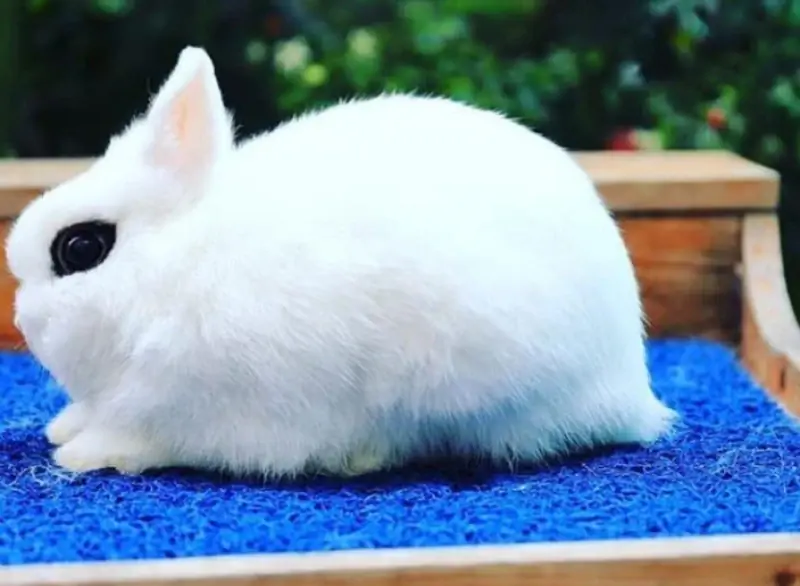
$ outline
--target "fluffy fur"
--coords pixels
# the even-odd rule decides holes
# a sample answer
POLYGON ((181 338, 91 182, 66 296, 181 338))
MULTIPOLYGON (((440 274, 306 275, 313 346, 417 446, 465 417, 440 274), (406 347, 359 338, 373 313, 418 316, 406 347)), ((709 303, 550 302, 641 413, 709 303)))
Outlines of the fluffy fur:
POLYGON ((76 472, 112 467, 129 474, 173 464, 282 477, 303 472, 359 474, 441 452, 492 459, 500 463, 528 462, 600 444, 653 442, 669 429, 676 415, 651 393, 638 288, 623 239, 589 179, 564 149, 503 116, 444 99, 394 95, 352 101, 300 117, 269 133, 235 144, 231 119, 223 104, 211 60, 201 48, 186 48, 147 112, 111 142, 105 154, 89 170, 38 198, 20 215, 7 241, 8 264, 19 281, 15 318, 31 349, 73 400, 46 428, 58 465, 76 472), (119 240, 106 262, 93 270, 56 279, 49 264, 48 245, 61 226, 89 219, 115 221, 119 240))

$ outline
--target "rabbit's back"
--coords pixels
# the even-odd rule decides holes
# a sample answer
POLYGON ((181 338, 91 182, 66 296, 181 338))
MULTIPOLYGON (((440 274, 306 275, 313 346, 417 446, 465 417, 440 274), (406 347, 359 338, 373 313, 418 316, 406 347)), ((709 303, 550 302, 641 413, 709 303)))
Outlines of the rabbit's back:
POLYGON ((252 230, 254 246, 261 239, 267 247, 284 240, 309 248, 340 249, 355 262, 374 262, 384 266, 413 265, 419 269, 475 275, 486 269, 496 279, 503 271, 517 279, 552 278, 551 269, 583 279, 593 268, 610 270, 613 264, 627 273, 626 252, 614 224, 589 179, 567 152, 532 131, 498 114, 442 99, 392 95, 346 103, 292 121, 267 135, 243 143, 219 177, 225 185, 213 190, 207 205, 220 208, 207 216, 232 223, 228 231, 252 230))
MULTIPOLYGON (((548 217, 571 211, 573 222, 582 222, 582 212, 594 212, 600 205, 587 179, 568 153, 540 135, 498 113, 477 109, 454 101, 403 95, 391 95, 344 103, 288 121, 270 133, 242 142, 232 160, 228 173, 221 175, 261 187, 239 192, 246 199, 257 193, 260 201, 303 207, 307 220, 322 215, 327 219, 340 218, 349 222, 368 215, 371 221, 401 220, 395 225, 407 223, 412 216, 415 222, 434 221, 438 230, 448 231, 448 224, 456 229, 482 218, 484 222, 503 214, 548 217), (454 215, 453 222, 443 223, 438 214, 454 215)), ((232 194, 224 192, 228 206, 232 194)))
MULTIPOLYGON (((368 401, 392 405, 400 388, 407 389, 407 399, 430 410, 440 398, 442 411, 454 410, 453 398, 431 391, 455 379, 464 411, 494 402, 494 394, 510 392, 503 384, 564 386, 563 377, 583 376, 607 361, 641 360, 641 318, 636 284, 622 239, 589 180, 566 152, 521 126, 494 114, 444 100, 390 96, 345 104, 299 119, 242 145, 221 175, 204 214, 216 226, 219 260, 208 264, 228 274, 226 291, 250 291, 253 295, 235 293, 235 303, 247 329, 284 341, 292 339, 306 369, 309 356, 330 390, 334 380, 360 380, 368 401), (359 374, 343 371, 358 364, 359 374)), ((636 385, 647 385, 640 367, 636 385)))

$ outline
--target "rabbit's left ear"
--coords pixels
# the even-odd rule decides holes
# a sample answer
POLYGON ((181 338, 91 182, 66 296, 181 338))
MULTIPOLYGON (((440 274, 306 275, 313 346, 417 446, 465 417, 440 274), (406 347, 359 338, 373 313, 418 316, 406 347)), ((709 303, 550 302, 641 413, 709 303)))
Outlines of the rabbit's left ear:
POLYGON ((209 168, 220 154, 232 148, 234 139, 231 119, 225 108, 211 59, 202 48, 187 47, 180 53, 176 66, 152 101, 144 121, 149 136, 146 155, 152 164, 184 176, 196 176, 209 168))

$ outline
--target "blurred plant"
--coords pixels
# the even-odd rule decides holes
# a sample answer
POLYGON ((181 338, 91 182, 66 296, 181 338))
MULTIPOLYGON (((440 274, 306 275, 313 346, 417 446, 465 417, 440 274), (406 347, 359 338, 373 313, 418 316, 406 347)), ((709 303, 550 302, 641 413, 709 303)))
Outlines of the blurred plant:
MULTIPOLYGON (((408 92, 440 94, 485 107, 501 110, 533 127, 546 121, 552 101, 576 86, 585 63, 579 61, 581 55, 566 48, 560 48, 541 59, 524 58, 504 59, 490 36, 480 30, 491 19, 514 17, 523 20, 512 25, 520 34, 524 29, 524 22, 534 18, 542 5, 539 0, 516 1, 456 0, 437 2, 426 0, 372 2, 373 9, 380 4, 382 20, 336 29, 340 36, 334 42, 325 44, 302 34, 278 43, 274 50, 274 62, 279 108, 287 115, 301 111, 313 104, 326 103, 359 94, 373 95, 383 92, 408 92)), ((315 9, 326 14, 322 1, 315 9)))
POLYGON ((244 132, 254 132, 308 108, 355 95, 395 91, 442 94, 504 112, 572 148, 727 148, 779 169, 792 179, 800 179, 798 124, 800 120, 800 0, 758 0, 723 3, 718 0, 348 0, 184 0, 178 4, 148 0, 10 0, 4 5, 6 29, 17 32, 0 43, 0 93, 17 116, 0 117, 0 149, 13 149, 21 155, 91 154, 103 147, 104 136, 125 124, 129 113, 137 110, 171 65, 178 50, 186 43, 204 44, 213 55, 230 103, 244 132))
POLYGON ((800 184, 800 0, 495 0, 182 0, 178 3, 155 0, 4 0, 0 19, 0 77, 0 152, 28 156, 76 156, 96 154, 104 148, 108 134, 121 129, 134 111, 140 110, 185 44, 202 44, 212 53, 228 104, 235 112, 241 135, 263 130, 303 110, 356 95, 395 91, 441 94, 506 113, 572 149, 729 149, 780 171, 783 185, 782 209, 788 270, 795 299, 800 298, 800 198, 789 196, 800 184))
POLYGON ((800 146, 791 126, 774 124, 800 118, 800 80, 793 69, 800 60, 800 44, 793 33, 800 29, 800 0, 766 0, 732 3, 722 12, 719 0, 597 0, 592 4, 579 0, 354 0, 342 6, 320 0, 308 0, 302 5, 319 20, 329 22, 334 33, 323 41, 304 30, 275 44, 273 65, 278 108, 284 118, 315 105, 355 95, 395 91, 442 94, 485 107, 501 110, 572 148, 728 148, 774 167, 798 167, 790 159, 800 146), (301 47, 297 60, 286 66, 286 51, 301 47))

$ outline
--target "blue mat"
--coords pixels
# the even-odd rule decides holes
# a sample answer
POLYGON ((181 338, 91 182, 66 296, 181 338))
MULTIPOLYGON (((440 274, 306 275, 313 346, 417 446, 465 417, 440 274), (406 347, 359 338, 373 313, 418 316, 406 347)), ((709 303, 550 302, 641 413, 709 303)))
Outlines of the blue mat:
POLYGON ((0 564, 131 558, 165 558, 212 554, 325 550, 384 547, 526 542, 788 531, 800 531, 800 428, 788 420, 751 381, 727 349, 707 342, 661 341, 649 345, 649 356, 656 392, 684 416, 675 436, 649 449, 618 449, 515 474, 459 470, 457 466, 435 465, 353 481, 316 481, 279 487, 227 480, 196 473, 170 471, 133 479, 103 472, 81 477, 67 476, 50 466, 42 427, 64 402, 49 386, 42 370, 29 356, 0 355, 0 564))

